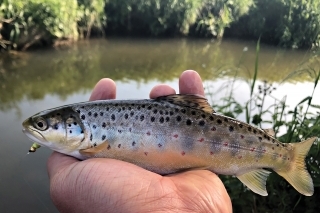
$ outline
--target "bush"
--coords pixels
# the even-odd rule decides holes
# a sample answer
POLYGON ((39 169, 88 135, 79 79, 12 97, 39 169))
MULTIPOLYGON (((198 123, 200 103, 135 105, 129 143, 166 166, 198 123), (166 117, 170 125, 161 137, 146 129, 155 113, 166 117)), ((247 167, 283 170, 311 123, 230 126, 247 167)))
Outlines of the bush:
POLYGON ((257 39, 261 36, 261 42, 292 48, 301 48, 299 47, 309 48, 314 46, 319 47, 320 43, 320 1, 316 0, 271 0, 267 1, 263 0, 255 0, 255 7, 251 8, 248 14, 240 18, 238 22, 232 23, 230 29, 226 31, 228 36, 257 39))
POLYGON ((198 12, 200 9, 202 4, 202 0, 134 0, 130 1, 124 0, 113 1, 111 0, 106 3, 105 11, 108 18, 107 21, 107 32, 110 33, 120 34, 164 36, 179 34, 187 34, 189 28, 196 20, 198 12))

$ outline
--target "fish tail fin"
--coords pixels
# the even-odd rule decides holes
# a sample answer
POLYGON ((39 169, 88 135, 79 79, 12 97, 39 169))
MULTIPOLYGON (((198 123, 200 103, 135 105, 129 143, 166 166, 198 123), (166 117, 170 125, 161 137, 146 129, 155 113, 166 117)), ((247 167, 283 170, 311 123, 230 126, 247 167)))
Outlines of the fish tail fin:
POLYGON ((302 142, 296 143, 290 143, 293 147, 293 161, 291 167, 287 170, 282 170, 276 171, 276 172, 288 181, 297 191, 306 196, 312 196, 314 192, 313 181, 311 177, 306 168, 305 162, 305 158, 309 151, 311 146, 317 138, 313 137, 306 140, 302 142))

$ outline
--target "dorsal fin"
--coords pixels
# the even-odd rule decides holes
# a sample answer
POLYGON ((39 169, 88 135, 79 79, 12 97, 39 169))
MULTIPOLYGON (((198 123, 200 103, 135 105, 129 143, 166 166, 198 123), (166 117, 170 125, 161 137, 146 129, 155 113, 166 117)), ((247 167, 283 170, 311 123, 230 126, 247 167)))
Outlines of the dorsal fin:
POLYGON ((273 129, 271 128, 269 129, 263 129, 264 132, 273 137, 275 136, 275 133, 273 129))
POLYGON ((211 114, 215 112, 208 102, 207 99, 199 95, 187 94, 176 94, 174 95, 162 96, 155 99, 157 101, 164 101, 181 106, 192 108, 205 111, 206 112, 211 114))

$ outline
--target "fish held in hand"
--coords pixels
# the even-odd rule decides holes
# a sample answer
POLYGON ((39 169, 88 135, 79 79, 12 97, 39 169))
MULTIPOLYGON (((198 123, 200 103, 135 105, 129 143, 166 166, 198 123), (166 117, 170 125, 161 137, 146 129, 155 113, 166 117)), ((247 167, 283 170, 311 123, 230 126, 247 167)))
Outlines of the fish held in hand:
POLYGON ((235 119, 217 114, 203 97, 192 95, 169 95, 154 99, 138 100, 103 100, 73 104, 43 111, 31 117, 23 122, 24 132, 32 140, 38 144, 48 147, 58 152, 84 160, 90 158, 112 158, 132 163, 159 174, 168 174, 191 169, 206 169, 219 174, 234 175, 244 184, 253 191, 266 197, 266 181, 270 172, 266 169, 272 170, 282 176, 300 193, 310 197, 314 191, 312 179, 305 166, 305 158, 316 137, 297 143, 282 143, 274 138, 271 131, 260 129, 235 119))

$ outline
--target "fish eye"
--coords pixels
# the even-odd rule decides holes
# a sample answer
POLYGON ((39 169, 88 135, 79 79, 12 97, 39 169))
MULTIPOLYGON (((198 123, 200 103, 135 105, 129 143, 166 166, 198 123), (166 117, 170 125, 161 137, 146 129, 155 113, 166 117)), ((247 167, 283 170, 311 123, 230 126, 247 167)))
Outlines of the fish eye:
POLYGON ((46 121, 42 118, 40 118, 36 120, 35 125, 36 128, 43 131, 44 130, 46 130, 48 126, 46 121))

